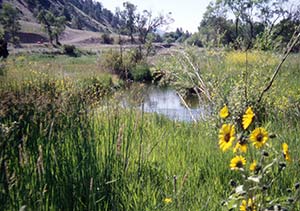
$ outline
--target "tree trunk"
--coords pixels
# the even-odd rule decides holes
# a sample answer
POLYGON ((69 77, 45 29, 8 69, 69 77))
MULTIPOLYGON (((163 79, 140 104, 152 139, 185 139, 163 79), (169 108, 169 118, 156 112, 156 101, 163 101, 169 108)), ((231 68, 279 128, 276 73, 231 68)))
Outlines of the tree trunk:
POLYGON ((239 17, 236 17, 235 24, 235 31, 236 39, 239 35, 238 29, 239 23, 239 17))
POLYGON ((55 34, 55 39, 56 45, 59 45, 60 47, 61 43, 59 42, 59 38, 58 34, 55 34))
POLYGON ((45 26, 47 27, 48 37, 49 35, 49 41, 52 46, 53 44, 53 39, 51 27, 50 25, 45 26))

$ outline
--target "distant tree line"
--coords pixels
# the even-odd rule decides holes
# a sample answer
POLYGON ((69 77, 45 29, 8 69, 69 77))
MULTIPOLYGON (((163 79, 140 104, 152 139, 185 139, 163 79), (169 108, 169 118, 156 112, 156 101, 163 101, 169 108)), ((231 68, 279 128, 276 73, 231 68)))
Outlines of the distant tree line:
MULTIPOLYGON (((197 36, 199 42, 205 46, 231 46, 237 49, 242 47, 247 48, 256 48, 264 50, 272 50, 285 47, 288 42, 295 31, 296 27, 300 25, 300 7, 293 5, 287 0, 217 0, 209 4, 198 29, 197 36)), ((299 45, 294 49, 299 51, 299 45)))

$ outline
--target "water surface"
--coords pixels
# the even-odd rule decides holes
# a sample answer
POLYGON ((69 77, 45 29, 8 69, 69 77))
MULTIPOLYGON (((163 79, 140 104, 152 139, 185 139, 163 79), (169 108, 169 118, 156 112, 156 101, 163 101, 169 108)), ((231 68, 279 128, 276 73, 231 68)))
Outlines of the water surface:
POLYGON ((122 94, 122 105, 125 107, 136 107, 144 111, 144 112, 161 114, 173 120, 186 121, 200 120, 205 118, 208 114, 207 109, 204 104, 201 105, 197 97, 191 97, 183 100, 188 104, 189 109, 185 106, 181 99, 175 90, 171 88, 161 88, 156 86, 150 85, 139 85, 137 84, 132 86, 122 94))

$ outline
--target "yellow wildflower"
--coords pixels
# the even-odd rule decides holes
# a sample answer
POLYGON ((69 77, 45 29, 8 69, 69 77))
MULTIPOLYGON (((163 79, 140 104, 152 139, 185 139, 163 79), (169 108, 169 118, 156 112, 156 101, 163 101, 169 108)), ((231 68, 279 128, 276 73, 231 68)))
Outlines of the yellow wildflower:
POLYGON ((287 143, 283 143, 282 145, 283 151, 283 155, 286 161, 291 162, 291 158, 289 154, 288 148, 288 144, 287 143))
POLYGON ((247 129, 252 122, 254 116, 255 116, 254 112, 253 112, 251 107, 248 107, 248 108, 243 116, 242 120, 242 124, 244 129, 247 129))
POLYGON ((234 125, 228 124, 223 124, 222 127, 219 132, 219 145, 222 151, 226 151, 227 150, 231 147, 233 142, 235 139, 235 129, 234 125))
POLYGON ((248 199, 248 204, 246 200, 242 200, 242 202, 240 206, 240 211, 256 211, 256 207, 255 204, 254 204, 252 199, 248 199))
POLYGON ((225 119, 229 114, 228 108, 225 104, 224 107, 220 110, 219 114, 222 119, 225 119))
POLYGON ((260 148, 267 142, 268 138, 268 133, 264 128, 260 127, 258 128, 257 128, 251 132, 249 139, 253 142, 253 144, 256 148, 260 148))
POLYGON ((172 202, 172 199, 170 198, 165 198, 164 201, 164 203, 168 204, 172 202))
POLYGON ((247 152, 247 141, 245 140, 241 140, 243 139, 239 140, 234 148, 233 152, 234 150, 234 154, 235 153, 239 151, 245 153, 247 152))
POLYGON ((250 171, 255 171, 257 167, 257 163, 255 159, 250 165, 250 169, 249 167, 250 171))
POLYGON ((246 163, 246 159, 242 156, 236 156, 231 160, 230 165, 231 170, 237 170, 243 168, 246 163))

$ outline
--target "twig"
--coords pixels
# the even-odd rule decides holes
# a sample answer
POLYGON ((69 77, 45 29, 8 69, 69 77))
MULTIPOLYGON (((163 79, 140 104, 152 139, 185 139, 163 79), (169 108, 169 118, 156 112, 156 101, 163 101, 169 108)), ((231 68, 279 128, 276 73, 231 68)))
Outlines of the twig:
POLYGON ((258 103, 260 103, 264 94, 270 89, 274 81, 280 70, 282 65, 290 53, 293 48, 297 43, 300 37, 300 31, 299 33, 300 26, 300 24, 295 31, 292 37, 287 46, 287 50, 284 55, 281 61, 276 68, 271 79, 270 80, 268 84, 262 92, 258 100, 258 103))
POLYGON ((194 122, 197 123, 197 121, 193 115, 190 108, 189 107, 183 98, 180 94, 181 93, 177 93, 184 105, 187 109, 188 110, 191 117, 194 122))

